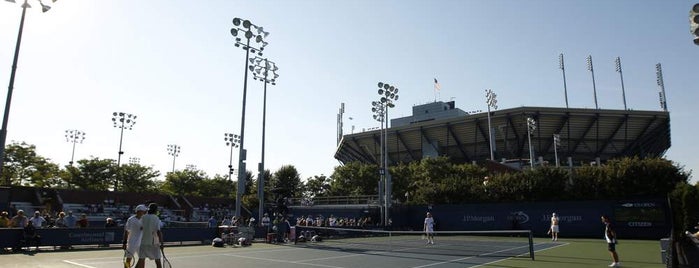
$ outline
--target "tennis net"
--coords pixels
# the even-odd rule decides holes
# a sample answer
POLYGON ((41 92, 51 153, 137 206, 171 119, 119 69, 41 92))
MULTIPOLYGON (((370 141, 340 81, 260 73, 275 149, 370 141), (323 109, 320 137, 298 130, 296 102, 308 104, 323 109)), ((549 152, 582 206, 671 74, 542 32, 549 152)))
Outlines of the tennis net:
POLYGON ((425 233, 421 231, 392 231, 367 229, 338 228, 303 226, 295 226, 295 244, 301 246, 360 253, 395 252, 416 254, 464 256, 522 257, 528 257, 534 260, 534 250, 533 237, 530 230, 504 230, 482 231, 434 231, 434 244, 429 244, 425 233))

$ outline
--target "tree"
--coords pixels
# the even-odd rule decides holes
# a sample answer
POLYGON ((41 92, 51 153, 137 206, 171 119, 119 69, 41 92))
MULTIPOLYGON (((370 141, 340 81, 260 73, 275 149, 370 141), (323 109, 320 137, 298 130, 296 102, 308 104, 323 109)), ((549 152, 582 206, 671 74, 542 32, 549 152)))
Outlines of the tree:
POLYGON ((139 164, 126 164, 128 165, 123 165, 119 168, 120 180, 120 191, 131 192, 158 192, 157 184, 155 180, 160 174, 160 172, 155 170, 151 167, 143 166, 139 164))
POLYGON ((197 187, 202 185, 202 182, 207 179, 206 175, 203 171, 197 170, 186 169, 167 173, 166 178, 161 190, 165 192, 170 194, 186 196, 189 195, 196 196, 198 192, 197 187))
POLYGON ((114 185, 114 181, 116 176, 116 162, 112 159, 105 159, 93 158, 89 159, 77 160, 77 168, 69 167, 68 168, 70 176, 63 177, 71 186, 79 189, 88 190, 105 191, 114 185))
POLYGON ((290 165, 285 165, 275 172, 271 178, 269 183, 271 188, 277 196, 274 197, 301 197, 302 193, 302 184, 299 173, 294 166, 290 165))
POLYGON ((216 174, 212 179, 205 179, 199 182, 197 189, 197 195, 200 196, 209 197, 230 198, 235 195, 235 191, 236 185, 235 181, 228 180, 227 176, 220 175, 216 174))
POLYGON ((330 189, 330 179, 323 175, 319 176, 317 175, 307 179, 305 183, 303 189, 303 196, 309 198, 327 196, 330 189))
POLYGON ((62 185, 59 174, 59 167, 48 159, 41 156, 37 155, 35 146, 24 142, 20 143, 14 142, 6 146, 4 164, 2 175, 3 181, 10 181, 11 185, 18 185, 42 187, 54 187, 62 185))
POLYGON ((372 195, 376 195, 378 192, 379 175, 378 166, 371 164, 362 164, 358 162, 350 162, 343 166, 339 166, 335 168, 333 173, 330 178, 330 188, 328 191, 328 195, 335 196, 349 196, 372 195))

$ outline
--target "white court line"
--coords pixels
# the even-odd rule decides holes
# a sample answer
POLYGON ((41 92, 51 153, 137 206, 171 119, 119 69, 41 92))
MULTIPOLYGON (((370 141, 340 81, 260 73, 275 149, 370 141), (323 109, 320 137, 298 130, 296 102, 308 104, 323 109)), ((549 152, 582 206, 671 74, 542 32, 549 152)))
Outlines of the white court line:
POLYGON ((97 268, 92 266, 86 265, 85 265, 78 263, 66 260, 63 260, 63 262, 74 265, 87 268, 97 268))
POLYGON ((447 261, 439 262, 434 263, 425 265, 411 267, 414 268, 418 268, 427 267, 444 264, 446 263, 450 263, 463 260, 484 256, 502 252, 516 249, 520 248, 529 247, 528 244, 527 246, 523 246, 519 247, 505 249, 488 253, 475 256, 471 256, 462 258, 455 259, 447 261))
POLYGON ((223 254, 227 256, 228 256, 244 258, 257 260, 261 260, 275 262, 283 263, 288 264, 286 263, 301 264, 306 265, 323 267, 334 268, 343 268, 345 267, 338 266, 326 265, 309 263, 305 263, 302 261, 297 261, 281 260, 265 258, 252 257, 248 256, 244 256, 233 254, 223 254))
MULTIPOLYGON (((515 257, 508 257, 508 258, 497 260, 490 262, 477 265, 471 267, 474 268, 479 267, 495 263, 507 260, 514 258, 515 257)), ((537 252, 547 250, 555 248, 562 246, 566 246, 570 244, 569 243, 566 243, 552 247, 542 249, 534 251, 537 252)), ((546 243, 541 243, 538 245, 544 244, 548 244, 546 243)))

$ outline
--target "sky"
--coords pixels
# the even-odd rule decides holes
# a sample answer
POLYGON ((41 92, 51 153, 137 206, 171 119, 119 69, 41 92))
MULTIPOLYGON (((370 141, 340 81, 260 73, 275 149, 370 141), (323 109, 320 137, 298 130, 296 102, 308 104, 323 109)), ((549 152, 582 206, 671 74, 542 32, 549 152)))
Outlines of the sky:
MULTIPOLYGON (((75 161, 92 157, 117 159, 121 132, 111 122, 113 111, 137 115, 136 125, 124 131, 122 164, 139 157, 141 165, 150 166, 164 174, 172 170, 173 158, 167 151, 168 143, 182 147, 174 165, 178 171, 192 164, 210 176, 227 173, 231 149, 225 145, 224 133, 240 134, 246 52, 237 46, 231 32, 233 18, 246 19, 270 32, 264 54, 279 67, 277 84, 267 86, 265 168, 274 172, 284 165, 294 165, 303 179, 319 175, 329 176, 340 163, 335 158, 338 109, 345 102, 344 133, 380 126, 372 117, 371 102, 378 99, 377 82, 385 82, 399 87, 399 99, 390 113, 391 118, 411 115, 413 106, 439 100, 456 102, 456 107, 466 111, 486 109, 485 89, 495 91, 500 109, 528 106, 565 107, 562 75, 557 58, 564 53, 569 105, 575 108, 595 108, 591 78, 585 62, 588 55, 592 55, 599 108, 624 109, 620 81, 613 59, 621 57, 628 109, 660 111, 655 65, 662 64, 671 128, 672 145, 664 157, 689 170, 699 171, 699 146, 694 138, 699 97, 699 46, 693 45, 687 16, 694 1, 642 1, 474 0, 417 1, 413 0, 258 0, 254 1, 114 0, 63 0, 51 4, 51 10, 42 14, 38 0, 28 1, 34 7, 27 10, 9 118, 7 144, 13 141, 34 144, 38 153, 63 167, 69 163, 73 145, 65 140, 65 130, 74 129, 86 132, 84 143, 75 145, 75 161), (435 77, 442 87, 437 93, 434 88, 435 77)), ((247 151, 247 169, 257 176, 257 163, 261 161, 263 84, 248 78, 244 147, 247 151)), ((0 12, 0 96, 6 97, 21 14, 21 4, 1 1, 0 12)), ((237 169, 238 151, 233 153, 233 164, 237 169)))

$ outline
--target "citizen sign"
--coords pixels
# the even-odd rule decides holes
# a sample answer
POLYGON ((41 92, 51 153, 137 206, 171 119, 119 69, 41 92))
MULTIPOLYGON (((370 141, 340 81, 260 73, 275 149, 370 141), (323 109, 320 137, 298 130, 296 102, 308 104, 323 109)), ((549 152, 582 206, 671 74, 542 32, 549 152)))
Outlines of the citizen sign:
POLYGON ((633 227, 652 227, 652 222, 628 222, 628 226, 633 227))

